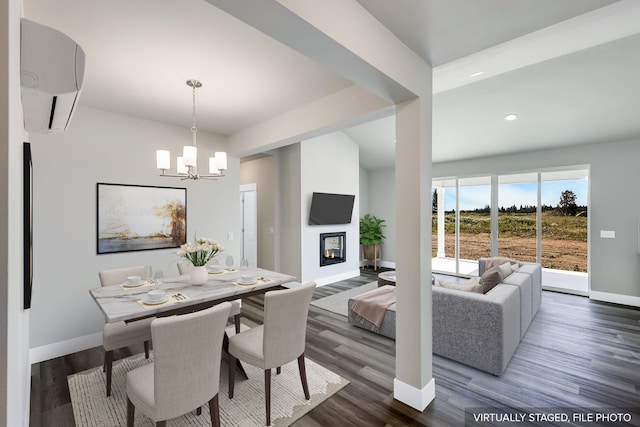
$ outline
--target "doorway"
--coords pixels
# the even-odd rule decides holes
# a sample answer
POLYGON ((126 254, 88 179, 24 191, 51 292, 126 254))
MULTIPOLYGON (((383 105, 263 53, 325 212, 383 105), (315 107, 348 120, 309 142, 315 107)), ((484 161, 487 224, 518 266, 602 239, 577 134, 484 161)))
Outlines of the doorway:
POLYGON ((250 267, 257 267, 258 263, 257 256, 257 187, 254 182, 253 184, 240 185, 240 202, 242 243, 241 250, 242 259, 247 260, 250 267))

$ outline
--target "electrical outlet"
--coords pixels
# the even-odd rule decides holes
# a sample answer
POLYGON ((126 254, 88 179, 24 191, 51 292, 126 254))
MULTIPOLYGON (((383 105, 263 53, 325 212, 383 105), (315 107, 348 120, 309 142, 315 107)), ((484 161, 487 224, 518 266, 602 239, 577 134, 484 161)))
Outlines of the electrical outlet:
POLYGON ((600 237, 602 238, 606 238, 615 239, 615 231, 609 230, 601 230, 600 233, 600 237))
POLYGON ((228 232, 227 236, 227 240, 229 241, 233 241, 234 236, 232 232, 228 232))

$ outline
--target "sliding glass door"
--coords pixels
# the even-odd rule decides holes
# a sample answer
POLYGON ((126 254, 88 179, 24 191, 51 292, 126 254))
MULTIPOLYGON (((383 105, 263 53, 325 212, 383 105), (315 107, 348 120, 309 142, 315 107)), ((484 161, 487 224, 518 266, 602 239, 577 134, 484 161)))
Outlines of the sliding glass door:
POLYGON ((521 261, 536 262, 537 258, 537 227, 538 221, 537 217, 538 197, 538 173, 533 173, 522 174, 500 175, 498 181, 498 256, 516 259, 521 261))
POLYGON ((466 275, 477 275, 477 259, 481 257, 500 256, 531 262, 540 262, 543 267, 543 279, 547 275, 547 284, 558 283, 547 287, 573 290, 586 294, 588 290, 587 266, 588 206, 588 168, 545 171, 475 177, 448 178, 433 181, 432 266, 434 271, 466 275))
POLYGON ((464 178, 459 179, 459 251, 458 256, 459 262, 458 273, 465 274, 471 274, 477 271, 477 258, 491 256, 491 176, 484 177, 464 178))

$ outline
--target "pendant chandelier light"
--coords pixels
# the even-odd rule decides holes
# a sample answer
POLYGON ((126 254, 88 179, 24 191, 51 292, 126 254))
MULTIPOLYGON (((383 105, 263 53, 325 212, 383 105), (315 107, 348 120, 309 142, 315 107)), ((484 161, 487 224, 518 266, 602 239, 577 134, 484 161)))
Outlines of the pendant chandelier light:
POLYGON ((167 177, 176 177, 182 179, 191 179, 195 180, 202 179, 215 179, 223 176, 227 168, 227 157, 226 152, 215 152, 215 157, 209 157, 209 174, 198 174, 197 169, 197 137, 195 97, 196 89, 202 87, 202 83, 198 80, 190 79, 185 83, 193 89, 193 107, 192 112, 193 118, 191 130, 192 134, 192 145, 183 147, 183 155, 177 158, 177 163, 176 174, 167 173, 170 168, 170 161, 171 155, 168 150, 157 150, 156 155, 157 167, 160 171, 160 176, 167 177))

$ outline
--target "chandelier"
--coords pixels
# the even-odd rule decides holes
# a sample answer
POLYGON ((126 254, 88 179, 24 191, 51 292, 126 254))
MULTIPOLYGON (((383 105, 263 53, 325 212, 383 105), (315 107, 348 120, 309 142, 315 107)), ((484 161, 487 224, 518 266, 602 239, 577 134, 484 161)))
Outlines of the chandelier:
POLYGON ((219 177, 223 177, 224 173, 227 169, 227 157, 226 152, 215 152, 215 157, 209 157, 209 174, 198 174, 197 169, 197 149, 196 134, 197 136, 195 97, 196 89, 202 87, 202 83, 198 80, 190 79, 185 83, 193 89, 193 105, 192 114, 193 118, 191 130, 192 134, 192 145, 183 147, 183 155, 177 158, 177 163, 176 174, 166 173, 170 168, 170 161, 171 155, 169 150, 157 150, 156 155, 157 169, 160 169, 160 176, 165 177, 176 177, 182 179, 191 179, 195 180, 202 179, 215 179, 219 177))

